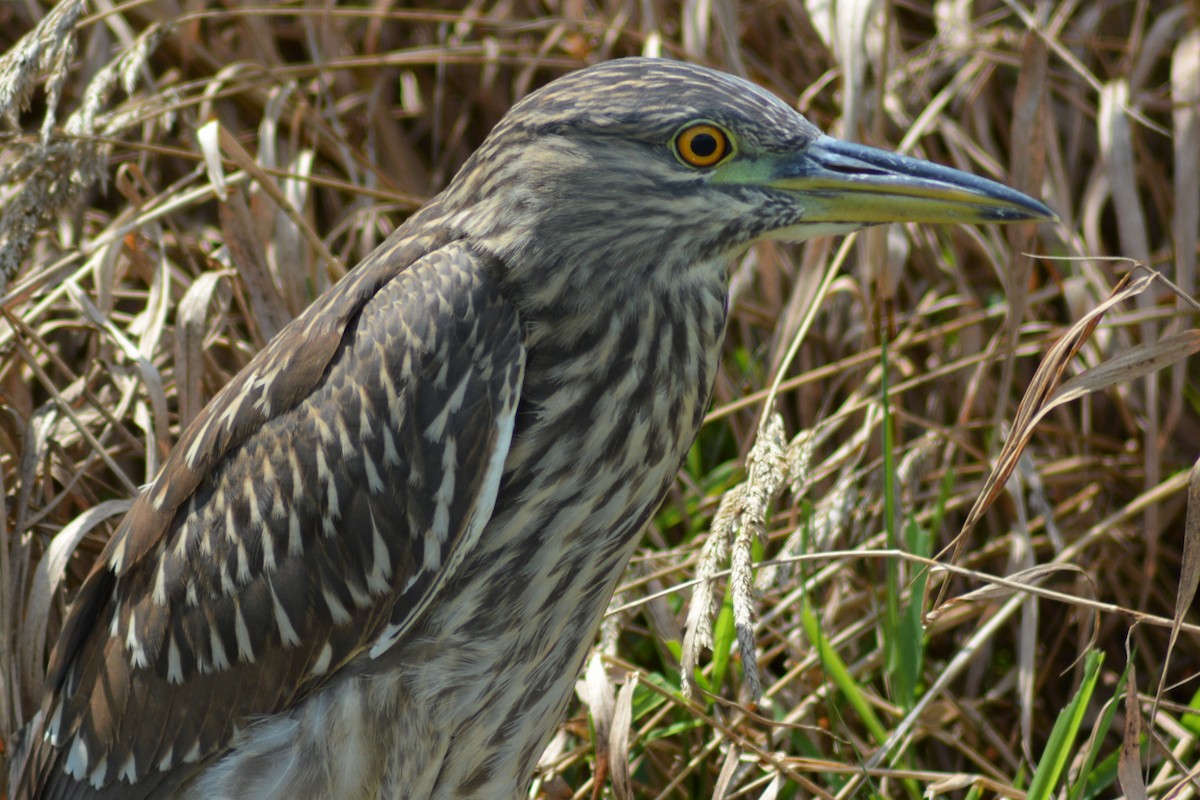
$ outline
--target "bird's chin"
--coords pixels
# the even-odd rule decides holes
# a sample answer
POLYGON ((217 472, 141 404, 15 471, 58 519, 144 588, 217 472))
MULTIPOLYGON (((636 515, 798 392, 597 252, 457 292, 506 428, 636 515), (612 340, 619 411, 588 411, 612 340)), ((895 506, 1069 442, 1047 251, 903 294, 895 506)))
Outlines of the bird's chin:
POLYGON ((863 223, 857 222, 840 223, 830 222, 806 222, 775 229, 760 236, 759 240, 779 241, 796 243, 819 237, 837 236, 847 234, 866 227, 863 223))

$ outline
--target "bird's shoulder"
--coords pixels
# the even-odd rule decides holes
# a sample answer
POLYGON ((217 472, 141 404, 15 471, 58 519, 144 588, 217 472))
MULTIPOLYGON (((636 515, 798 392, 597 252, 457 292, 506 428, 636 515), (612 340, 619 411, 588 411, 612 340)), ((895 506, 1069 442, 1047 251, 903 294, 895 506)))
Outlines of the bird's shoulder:
POLYGON ((222 749, 251 718, 282 711, 321 687, 351 659, 385 651, 425 607, 445 576, 479 534, 491 511, 511 436, 523 373, 524 349, 520 318, 495 279, 495 264, 463 241, 444 240, 412 247, 403 242, 386 244, 269 344, 187 429, 153 484, 139 496, 72 606, 51 662, 44 715, 47 746, 40 752, 42 779, 67 784, 81 776, 104 797, 155 797, 130 785, 174 782, 222 749))

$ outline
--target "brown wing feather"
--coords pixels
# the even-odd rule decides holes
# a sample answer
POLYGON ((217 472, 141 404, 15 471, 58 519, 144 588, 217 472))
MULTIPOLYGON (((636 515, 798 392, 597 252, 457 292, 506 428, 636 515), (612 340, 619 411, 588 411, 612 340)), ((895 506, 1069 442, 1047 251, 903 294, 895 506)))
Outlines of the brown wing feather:
POLYGON ((488 264, 461 243, 450 242, 411 264, 403 247, 372 259, 267 346, 186 432, 154 484, 141 495, 78 596, 54 655, 44 718, 46 735, 33 742, 19 798, 144 798, 161 796, 229 745, 238 726, 290 707, 329 681, 350 658, 363 658, 383 629, 393 641, 443 579, 465 537, 477 536, 494 500, 486 487, 503 458, 520 388, 524 354, 518 317, 490 279, 488 264))

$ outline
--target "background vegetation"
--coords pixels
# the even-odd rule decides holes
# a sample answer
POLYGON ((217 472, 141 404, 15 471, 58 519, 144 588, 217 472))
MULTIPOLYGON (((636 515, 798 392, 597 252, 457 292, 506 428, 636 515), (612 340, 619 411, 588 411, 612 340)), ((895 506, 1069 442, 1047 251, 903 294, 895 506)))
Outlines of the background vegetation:
POLYGON ((786 0, 510 0, 459 7, 279 2, 10 0, 0 13, 0 299, 0 736, 6 744, 35 706, 63 609, 140 484, 148 482, 182 428, 266 340, 441 187, 514 100, 561 73, 604 59, 644 52, 717 66, 768 86, 830 132, 996 177, 1046 200, 1062 223, 994 228, 892 226, 851 240, 756 248, 735 270, 728 348, 709 421, 620 589, 572 714, 549 747, 533 791, 545 797, 1194 797, 1198 788, 1200 629, 1188 622, 1196 583, 1197 494, 1188 473, 1200 450, 1194 288, 1200 201, 1200 9, 1194 3, 1141 0, 854 2, 786 0), (698 650, 693 704, 680 694, 685 624, 701 566, 714 571, 712 647, 698 650), (1146 279, 1149 267, 1169 280, 1144 280, 1102 309, 1121 278, 1146 279))

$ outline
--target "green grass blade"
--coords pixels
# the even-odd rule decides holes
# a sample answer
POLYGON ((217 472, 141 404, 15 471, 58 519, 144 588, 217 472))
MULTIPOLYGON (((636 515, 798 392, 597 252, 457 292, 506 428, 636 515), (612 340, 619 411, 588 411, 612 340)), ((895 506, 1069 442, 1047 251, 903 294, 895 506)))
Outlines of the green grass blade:
POLYGON ((1084 800, 1085 792, 1097 789, 1102 780, 1115 780, 1115 769, 1105 775, 1095 774, 1093 770, 1099 753, 1120 704, 1129 669, 1136 656, 1136 649, 1127 662, 1125 669, 1115 684, 1116 688, 1112 696, 1102 711, 1100 716, 1093 728, 1093 732, 1089 739, 1087 752, 1079 771, 1079 779, 1071 789, 1069 796, 1070 800, 1084 800))
POLYGON ((1060 711, 1058 717, 1034 774, 1027 795, 1027 800, 1049 800, 1070 759, 1073 746, 1084 716, 1095 690, 1104 658, 1102 652, 1090 650, 1086 659, 1083 681, 1070 703, 1060 711))

